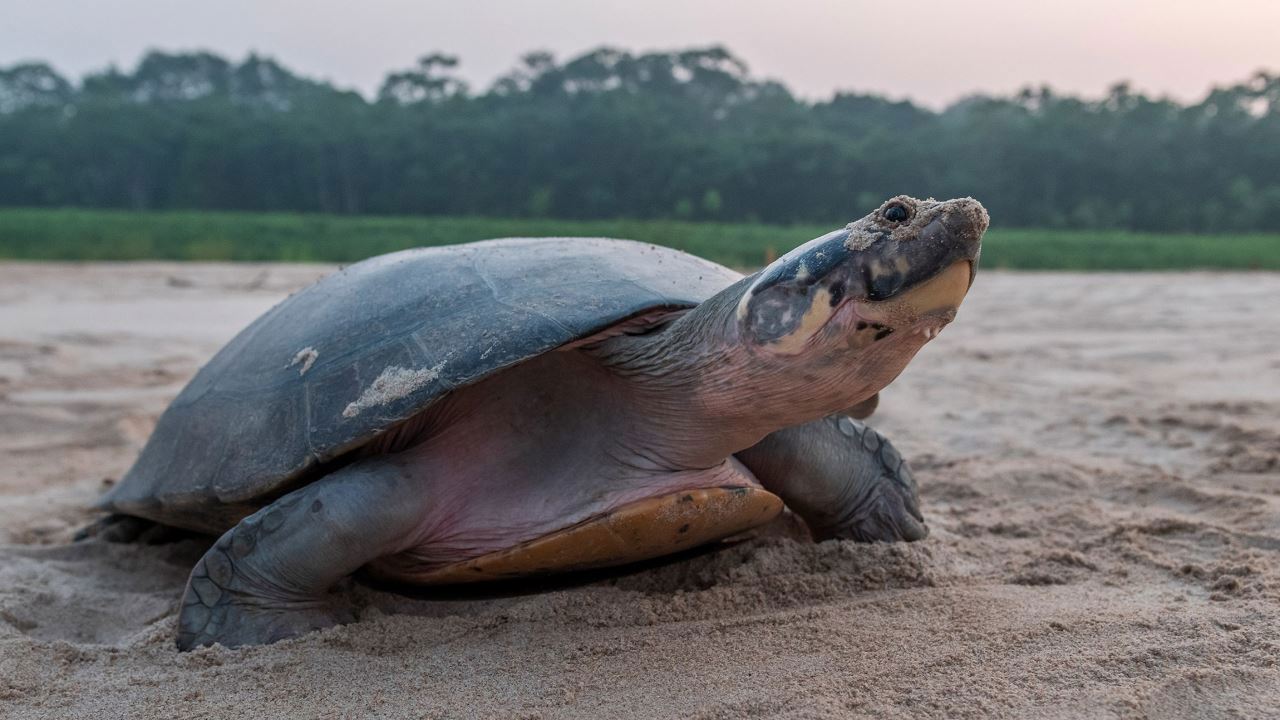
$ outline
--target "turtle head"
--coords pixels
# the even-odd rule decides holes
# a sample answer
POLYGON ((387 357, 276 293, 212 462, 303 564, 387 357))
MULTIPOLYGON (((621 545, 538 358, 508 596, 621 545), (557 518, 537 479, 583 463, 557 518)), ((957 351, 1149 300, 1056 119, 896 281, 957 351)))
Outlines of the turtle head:
POLYGON ((897 196, 863 218, 794 249, 761 271, 740 298, 736 316, 740 338, 756 351, 775 356, 803 356, 848 364, 850 353, 893 347, 892 356, 903 356, 902 364, 953 319, 975 276, 982 236, 990 221, 982 205, 971 198, 937 201, 897 196))

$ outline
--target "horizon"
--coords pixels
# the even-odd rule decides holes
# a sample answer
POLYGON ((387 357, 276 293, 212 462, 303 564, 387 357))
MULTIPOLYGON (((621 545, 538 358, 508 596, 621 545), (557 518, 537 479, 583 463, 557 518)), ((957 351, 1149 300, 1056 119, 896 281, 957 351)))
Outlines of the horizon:
POLYGON ((1133 0, 1120 7, 1101 0, 1084 0, 1064 8, 1026 7, 1012 0, 979 0, 965 5, 929 4, 930 12, 905 13, 891 3, 804 0, 785 7, 714 0, 693 5, 662 0, 638 8, 622 3, 569 0, 552 9, 494 1, 477 3, 465 17, 434 14, 436 4, 386 0, 316 12, 299 12, 297 0, 231 0, 216 7, 127 0, 109 7, 85 2, 68 24, 67 7, 24 4, 6 10, 13 21, 0 28, 0 66, 26 61, 47 62, 60 73, 74 79, 113 66, 130 71, 148 50, 170 52, 208 51, 239 62, 252 53, 272 58, 299 74, 372 97, 385 74, 412 66, 420 55, 438 51, 459 57, 458 75, 482 92, 530 51, 548 50, 559 62, 605 45, 636 53, 721 45, 745 62, 753 78, 779 81, 805 100, 824 100, 838 92, 878 95, 938 110, 972 94, 1007 96, 1027 87, 1047 86, 1062 94, 1099 98, 1117 83, 1128 83, 1135 91, 1184 103, 1200 101, 1212 88, 1242 82, 1261 71, 1280 71, 1280 48, 1269 29, 1280 26, 1280 4, 1259 0, 1233 0, 1208 6, 1188 1, 1133 0), (860 33, 849 43, 850 29, 884 26, 885 32, 860 33), (857 69, 836 67, 832 57, 857 69))
MULTIPOLYGON (((1115 86, 1124 85, 1130 92, 1157 100, 1168 100, 1182 106, 1190 106, 1205 100, 1213 91, 1244 84, 1261 74, 1280 76, 1280 68, 1259 68, 1239 77, 1214 80, 1197 96, 1177 96, 1167 92, 1155 92, 1122 77, 1107 83, 1096 92, 1073 91, 1048 83, 1026 83, 1001 90, 978 90, 952 98, 944 103, 927 103, 913 97, 895 95, 873 89, 837 88, 823 97, 802 93, 783 79, 758 73, 748 59, 737 54, 732 47, 721 46, 746 66, 749 81, 777 81, 798 100, 809 103, 821 103, 841 94, 878 97, 895 102, 906 102, 928 111, 939 112, 970 98, 981 97, 1008 99, 1024 91, 1035 91, 1046 88, 1059 97, 1071 97, 1087 101, 1102 100, 1115 86)), ((207 53, 239 66, 253 57, 275 63, 296 77, 325 84, 341 92, 354 92, 368 102, 376 101, 381 80, 368 89, 343 83, 290 62, 288 58, 263 49, 250 49, 238 55, 226 53, 207 47, 157 47, 146 48, 130 63, 109 62, 74 74, 45 58, 31 57, 0 63, 0 70, 24 63, 44 63, 78 88, 86 77, 111 70, 127 74, 135 72, 146 57, 153 53, 177 56, 207 53)), ((517 69, 524 53, 520 53, 506 70, 478 84, 462 72, 466 59, 456 55, 457 65, 449 70, 466 83, 468 93, 474 96, 486 94, 505 73, 517 69)), ((608 48, 633 54, 675 52, 708 48, 713 46, 654 48, 643 50, 607 45, 587 47, 577 53, 553 56, 556 64, 563 64, 593 51, 608 48)), ((413 68, 411 64, 404 67, 391 67, 384 70, 382 77, 413 68)))

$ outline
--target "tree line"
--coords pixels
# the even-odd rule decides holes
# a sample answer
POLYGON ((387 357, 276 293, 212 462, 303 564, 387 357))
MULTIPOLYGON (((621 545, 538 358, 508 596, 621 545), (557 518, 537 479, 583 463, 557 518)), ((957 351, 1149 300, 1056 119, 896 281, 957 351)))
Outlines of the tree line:
POLYGON ((532 53, 488 88, 477 92, 458 77, 456 57, 427 54, 414 67, 389 73, 373 98, 296 74, 272 59, 253 54, 238 64, 211 53, 149 53, 131 73, 111 68, 72 81, 38 61, 0 68, 0 206, 176 209, 583 218, 672 218, 772 222, 842 222, 866 212, 890 194, 979 197, 1000 225, 1203 232, 1280 231, 1280 76, 1263 72, 1238 84, 1215 88, 1196 104, 1152 97, 1118 83, 1103 98, 1085 99, 1033 87, 1012 96, 971 96, 938 111, 870 94, 840 93, 820 102, 797 98, 782 83, 753 77, 743 62, 721 47, 637 54, 604 47, 560 63, 548 53, 532 53))

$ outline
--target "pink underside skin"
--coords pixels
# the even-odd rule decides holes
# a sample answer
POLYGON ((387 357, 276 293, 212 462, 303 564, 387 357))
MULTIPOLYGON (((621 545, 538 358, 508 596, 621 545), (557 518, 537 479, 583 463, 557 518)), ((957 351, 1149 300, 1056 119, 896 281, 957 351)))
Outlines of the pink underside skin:
POLYGON ((596 360, 577 350, 548 353, 456 393, 429 410, 420 421, 422 441, 397 455, 408 472, 421 481, 427 503, 420 525, 408 540, 405 552, 382 566, 385 573, 409 575, 497 551, 556 531, 635 501, 694 488, 760 486, 748 470, 732 458, 711 469, 660 469, 628 448, 646 446, 645 438, 655 431, 655 419, 636 413, 626 382, 610 374, 596 360))

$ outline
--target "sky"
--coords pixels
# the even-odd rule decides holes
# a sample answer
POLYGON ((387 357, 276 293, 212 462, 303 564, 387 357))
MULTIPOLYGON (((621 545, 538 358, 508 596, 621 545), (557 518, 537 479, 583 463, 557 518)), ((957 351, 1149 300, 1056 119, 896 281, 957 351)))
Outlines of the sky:
POLYGON ((1027 85, 1048 84, 1060 91, 1096 96, 1120 79, 1150 93, 1186 100, 1200 99, 1211 86, 1243 80, 1261 68, 1280 73, 1280 0, 865 0, 449 0, 199 0, 0 0, 0 66, 38 58, 72 77, 112 64, 131 69, 146 50, 211 50, 238 60, 251 51, 274 57, 296 72, 372 94, 387 71, 408 67, 422 54, 439 50, 461 57, 460 73, 479 89, 513 66, 527 50, 549 50, 562 60, 603 44, 639 52, 722 44, 746 61, 755 76, 781 80, 801 96, 818 99, 840 90, 877 93, 937 107, 974 92, 1009 93, 1027 85))

